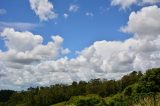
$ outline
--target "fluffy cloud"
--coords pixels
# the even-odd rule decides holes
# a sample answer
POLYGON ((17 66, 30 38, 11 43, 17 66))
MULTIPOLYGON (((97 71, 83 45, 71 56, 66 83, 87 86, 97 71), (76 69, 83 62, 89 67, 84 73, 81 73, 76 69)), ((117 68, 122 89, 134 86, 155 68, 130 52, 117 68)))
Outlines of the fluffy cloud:
POLYGON ((46 20, 57 18, 58 14, 53 11, 54 7, 52 3, 47 0, 30 0, 31 9, 37 14, 35 15, 38 15, 41 21, 48 21, 46 20))
POLYGON ((17 30, 17 33, 14 29, 10 28, 6 28, 1 34, 1 36, 5 39, 5 43, 7 47, 7 48, 12 49, 19 51, 23 51, 32 50, 36 45, 37 47, 37 45, 42 43, 43 39, 40 35, 33 35, 32 33, 28 32, 18 32, 17 30))
POLYGON ((62 48, 63 38, 59 36, 51 36, 52 40, 45 45, 43 44, 43 40, 42 36, 34 34, 30 32, 19 32, 12 29, 5 29, 1 34, 1 36, 5 42, 6 46, 9 50, 5 51, 0 50, 0 67, 0 89, 6 88, 17 89, 24 89, 30 86, 41 86, 53 84, 58 83, 70 83, 73 81, 78 81, 83 80, 87 81, 94 78, 98 78, 117 79, 123 75, 133 70, 141 70, 143 71, 149 68, 159 67, 160 63, 160 32, 156 29, 159 29, 159 18, 159 8, 156 6, 150 6, 148 7, 143 7, 140 11, 131 13, 130 18, 127 25, 123 28, 124 32, 129 32, 133 34, 133 37, 125 40, 126 41, 108 41, 104 40, 95 42, 90 46, 81 51, 78 52, 78 56, 75 58, 69 59, 65 54, 69 53, 69 50, 62 48), (156 25, 149 25, 145 22, 148 21, 153 20, 152 24, 156 25), (136 23, 138 28, 134 30, 134 25, 132 25, 136 23), (147 33, 145 31, 151 29, 147 33), (145 30, 143 29, 148 28, 145 30), (143 26, 140 25, 143 24, 143 26))
POLYGON ((77 5, 73 4, 71 4, 69 8, 69 11, 72 12, 77 12, 79 8, 77 5))
POLYGON ((129 20, 127 26, 122 27, 121 30, 124 32, 133 33, 137 36, 142 38, 148 36, 149 38, 157 36, 159 33, 160 35, 160 19, 159 21, 160 13, 160 8, 159 8, 156 6, 148 6, 150 7, 145 7, 141 9, 141 11, 136 12, 132 12, 130 16, 129 15, 129 20))
POLYGON ((10 28, 6 28, 1 34, 1 36, 4 40, 5 44, 8 49, 8 51, 4 52, 0 52, 2 60, 13 61, 11 62, 20 63, 27 63, 25 64, 31 63, 35 61, 38 61, 48 59, 54 59, 59 57, 61 55, 66 54, 70 51, 67 49, 63 49, 61 46, 61 45, 63 42, 63 38, 57 35, 58 36, 52 36, 52 41, 48 42, 49 43, 45 45, 41 44, 43 43, 43 39, 42 36, 38 35, 35 35, 30 32, 20 32, 13 30, 15 29, 10 28))
POLYGON ((143 40, 135 38, 131 38, 123 42, 113 41, 112 42, 108 41, 98 41, 93 44, 93 45, 81 52, 81 56, 85 57, 89 62, 90 63, 92 63, 92 66, 99 68, 99 70, 105 73, 106 73, 127 72, 131 70, 143 70, 154 67, 158 67, 160 62, 157 58, 158 58, 158 54, 160 53, 160 48, 159 46, 160 44, 158 43, 160 40, 158 35, 158 39, 150 40, 143 40), (157 56, 156 58, 152 58, 155 56, 157 56))
POLYGON ((142 5, 147 4, 154 4, 160 2, 159 0, 112 0, 111 3, 111 5, 116 6, 118 5, 119 6, 123 9, 127 8, 134 4, 142 5))
MULTIPOLYGON (((41 86, 58 83, 70 83, 73 81, 78 81, 83 80, 87 81, 93 78, 113 78, 118 77, 127 72, 122 72, 117 76, 117 74, 106 74, 110 71, 108 71, 100 67, 103 62, 103 54, 96 54, 96 52, 101 53, 100 48, 97 52, 96 48, 93 48, 92 46, 81 51, 77 57, 72 59, 68 59, 67 57, 62 56, 70 52, 68 51, 70 50, 62 48, 63 38, 57 35, 58 36, 52 36, 52 41, 48 42, 45 46, 43 43, 43 37, 40 35, 36 35, 30 32, 23 32, 15 31, 14 29, 10 28, 6 28, 0 35, 4 41, 6 46, 8 50, 4 51, 0 50, 0 83, 0 88, 3 89, 14 89, 18 90, 25 89, 30 86, 41 86)), ((98 41, 95 45, 95 46, 99 47, 99 45, 98 41)))

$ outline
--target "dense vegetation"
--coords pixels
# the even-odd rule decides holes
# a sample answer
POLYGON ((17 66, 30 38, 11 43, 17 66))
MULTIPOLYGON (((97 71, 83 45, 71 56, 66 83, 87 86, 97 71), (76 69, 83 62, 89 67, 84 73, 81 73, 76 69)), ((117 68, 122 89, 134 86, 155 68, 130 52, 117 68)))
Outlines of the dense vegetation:
POLYGON ((160 93, 159 95, 160 89, 160 68, 156 68, 148 70, 147 70, 145 74, 143 74, 140 72, 133 71, 133 72, 129 74, 124 76, 119 80, 105 80, 95 79, 88 82, 82 81, 78 83, 74 81, 71 85, 67 85, 61 84, 52 85, 49 87, 42 87, 30 88, 26 91, 16 92, 8 90, 4 90, 0 91, 0 106, 49 106, 53 104, 55 104, 52 106, 145 106, 147 104, 152 104, 148 106, 160 106, 160 93))

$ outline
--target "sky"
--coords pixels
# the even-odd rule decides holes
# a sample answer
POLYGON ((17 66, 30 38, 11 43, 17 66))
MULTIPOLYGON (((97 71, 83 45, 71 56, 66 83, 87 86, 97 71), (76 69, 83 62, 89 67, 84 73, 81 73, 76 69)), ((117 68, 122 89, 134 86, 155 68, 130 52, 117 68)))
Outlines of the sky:
POLYGON ((146 69, 160 67, 160 0, 11 0, 1 0, 0 3, 0 89, 4 89, 23 90, 29 87, 42 86, 47 86, 58 83, 70 84, 73 81, 82 81, 80 80, 88 81, 91 79, 99 78, 104 79, 119 79, 124 75, 134 70, 145 72, 146 69))

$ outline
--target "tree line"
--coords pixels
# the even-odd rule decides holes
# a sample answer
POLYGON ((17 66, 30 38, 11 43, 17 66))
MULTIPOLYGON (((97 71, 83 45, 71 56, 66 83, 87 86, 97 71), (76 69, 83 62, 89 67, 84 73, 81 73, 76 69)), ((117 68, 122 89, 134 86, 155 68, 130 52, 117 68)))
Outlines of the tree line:
POLYGON ((33 88, 33 87, 28 88, 28 90, 19 92, 14 91, 10 90, 1 90, 0 93, 0 106, 48 106, 61 102, 68 101, 76 101, 76 99, 74 100, 73 97, 80 96, 85 96, 81 98, 88 98, 86 99, 79 99, 75 102, 72 104, 79 106, 95 106, 94 104, 98 103, 102 103, 98 106, 132 106, 133 102, 138 101, 139 97, 143 97, 145 95, 152 95, 154 100, 155 100, 154 105, 155 106, 156 106, 156 96, 157 92, 160 92, 160 68, 154 68, 146 71, 147 72, 143 74, 140 72, 134 71, 127 75, 125 75, 119 80, 96 79, 93 79, 87 82, 83 81, 78 82, 74 82, 70 85, 64 84, 60 84, 52 85, 48 87, 37 87, 33 88), (91 98, 86 96, 91 94, 96 94, 97 96, 95 97, 91 96, 91 98), (99 97, 103 98, 105 99, 99 99, 99 97), (87 105, 88 102, 91 105, 87 105), (115 105, 118 104, 119 102, 119 105, 115 105), (123 105, 121 104, 124 103, 123 105))

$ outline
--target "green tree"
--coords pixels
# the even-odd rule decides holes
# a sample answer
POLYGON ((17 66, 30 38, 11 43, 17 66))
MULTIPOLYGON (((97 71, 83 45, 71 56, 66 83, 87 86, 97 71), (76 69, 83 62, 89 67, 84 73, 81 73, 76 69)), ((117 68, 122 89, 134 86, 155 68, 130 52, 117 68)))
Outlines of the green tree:
POLYGON ((146 93, 152 93, 153 95, 154 102, 154 106, 156 106, 156 93, 159 92, 160 92, 160 68, 155 68, 151 69, 147 70, 147 71, 140 81, 140 85, 139 90, 140 88, 139 92, 146 93))

